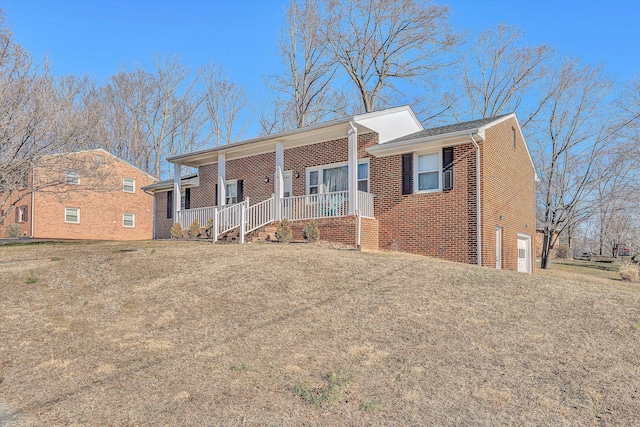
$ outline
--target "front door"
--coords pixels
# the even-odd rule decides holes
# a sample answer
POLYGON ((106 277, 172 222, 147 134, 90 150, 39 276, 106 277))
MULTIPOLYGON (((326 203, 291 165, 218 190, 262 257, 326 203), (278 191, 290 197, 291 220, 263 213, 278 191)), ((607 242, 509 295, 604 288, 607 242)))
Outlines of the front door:
POLYGON ((530 272, 529 267, 530 261, 529 263, 530 257, 530 238, 518 236, 518 272, 522 272, 526 273, 530 272))
POLYGON ((497 226, 496 231, 496 269, 501 269, 502 267, 502 228, 497 226))
POLYGON ((288 198, 288 197, 292 197, 292 171, 285 171, 287 172, 283 172, 283 197, 288 198))

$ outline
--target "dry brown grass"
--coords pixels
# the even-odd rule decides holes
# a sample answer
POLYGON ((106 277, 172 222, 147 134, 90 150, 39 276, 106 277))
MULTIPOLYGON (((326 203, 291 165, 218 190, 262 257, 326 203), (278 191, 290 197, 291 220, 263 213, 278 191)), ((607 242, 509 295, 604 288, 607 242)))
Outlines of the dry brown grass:
POLYGON ((125 426, 168 425, 640 425, 640 292, 637 284, 501 272, 396 253, 362 253, 333 249, 325 245, 276 244, 214 245, 192 241, 0 247, 0 426, 121 425, 125 426))

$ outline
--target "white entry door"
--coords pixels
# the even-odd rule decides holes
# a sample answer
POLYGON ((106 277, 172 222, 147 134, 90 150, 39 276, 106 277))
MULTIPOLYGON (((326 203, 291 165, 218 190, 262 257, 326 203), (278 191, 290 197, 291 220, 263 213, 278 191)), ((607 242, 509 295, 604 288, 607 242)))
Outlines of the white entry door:
POLYGON ((501 269, 502 267, 502 228, 500 227, 496 227, 496 269, 501 269))
POLYGON ((283 173, 283 197, 288 198, 288 197, 292 197, 292 171, 286 171, 284 172, 283 173))
POLYGON ((518 272, 530 273, 530 238, 523 236, 518 236, 518 272))

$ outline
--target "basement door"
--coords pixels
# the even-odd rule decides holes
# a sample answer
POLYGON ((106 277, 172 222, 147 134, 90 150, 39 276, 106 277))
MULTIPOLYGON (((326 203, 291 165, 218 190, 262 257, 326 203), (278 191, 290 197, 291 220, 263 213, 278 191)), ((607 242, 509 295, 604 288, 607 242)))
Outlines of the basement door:
POLYGON ((531 272, 530 266, 531 264, 531 247, 530 242, 531 240, 529 236, 518 234, 518 259, 517 270, 518 272, 529 273, 531 272))

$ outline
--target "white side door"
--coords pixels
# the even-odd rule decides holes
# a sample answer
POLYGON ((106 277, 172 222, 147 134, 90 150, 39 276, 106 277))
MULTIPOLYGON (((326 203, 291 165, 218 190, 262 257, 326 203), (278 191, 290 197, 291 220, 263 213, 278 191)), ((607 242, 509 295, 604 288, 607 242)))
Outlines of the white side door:
POLYGON ((518 272, 529 273, 530 271, 530 238, 523 236, 518 235, 518 262, 517 266, 518 272))
POLYGON ((502 228, 500 227, 496 227, 496 269, 502 269, 502 228))
POLYGON ((292 191, 292 171, 286 171, 284 172, 283 173, 283 197, 287 198, 293 196, 292 191))

